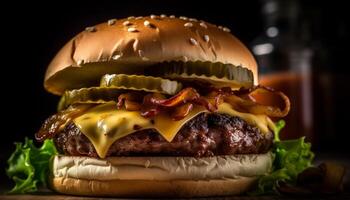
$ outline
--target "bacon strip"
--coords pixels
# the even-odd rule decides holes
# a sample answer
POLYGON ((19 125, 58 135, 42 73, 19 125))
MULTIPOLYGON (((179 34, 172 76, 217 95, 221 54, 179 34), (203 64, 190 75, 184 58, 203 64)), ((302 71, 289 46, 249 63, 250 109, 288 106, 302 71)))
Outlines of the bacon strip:
POLYGON ((199 98, 194 101, 193 102, 197 105, 204 106, 207 110, 211 112, 215 112, 218 108, 218 104, 215 103, 219 101, 216 100, 216 97, 214 100, 205 98, 203 97, 201 97, 199 98))
MULTIPOLYGON (((190 108, 191 110, 194 104, 203 106, 207 109, 212 112, 216 111, 220 102, 222 102, 222 95, 214 95, 211 97, 207 98, 200 96, 200 94, 193 88, 189 88, 182 89, 179 93, 172 97, 168 99, 160 98, 153 95, 148 95, 144 98, 143 105, 153 105, 153 106, 158 108, 158 110, 165 110, 168 108, 174 108, 174 107, 186 105, 181 112, 183 113, 182 115, 178 115, 175 119, 182 119, 178 116, 186 117, 189 112, 190 108), (186 109, 188 112, 185 112, 186 109)), ((144 111, 142 115, 147 115, 144 111)), ((150 115, 148 114, 147 114, 148 117, 150 115)), ((178 112, 180 112, 180 108, 178 112)))
POLYGON ((124 108, 131 111, 141 110, 141 115, 145 117, 153 117, 161 112, 165 111, 166 112, 173 111, 173 119, 179 120, 187 116, 194 105, 204 106, 209 112, 215 112, 221 103, 226 102, 230 104, 239 111, 255 114, 264 114, 271 117, 283 117, 287 115, 290 109, 290 102, 287 96, 281 92, 272 90, 274 89, 261 86, 257 86, 249 89, 242 89, 235 91, 228 87, 218 88, 210 88, 211 91, 206 96, 202 96, 193 88, 189 87, 182 90, 175 95, 167 99, 164 95, 157 93, 149 94, 143 97, 142 104, 140 101, 140 95, 129 93, 123 94, 118 97, 118 108, 126 107, 124 108), (283 109, 270 105, 262 105, 253 98, 253 95, 259 93, 270 93, 278 96, 284 101, 285 105, 283 109))
POLYGON ((172 119, 176 121, 179 120, 183 119, 185 117, 190 113, 193 108, 193 104, 191 103, 184 103, 186 104, 176 107, 173 113, 172 114, 172 119))
POLYGON ((161 111, 161 109, 159 107, 155 106, 143 106, 141 110, 141 116, 148 118, 154 117, 154 116, 158 115, 161 111))
POLYGON ((124 105, 126 110, 133 111, 140 110, 141 106, 142 105, 136 102, 140 100, 140 95, 138 95, 135 93, 124 93, 120 95, 119 94, 117 101, 117 107, 118 109, 122 109, 124 105))
POLYGON ((198 92, 195 89, 191 88, 185 88, 178 93, 172 97, 168 99, 161 99, 153 96, 149 96, 149 98, 146 98, 146 104, 152 104, 160 106, 168 107, 172 107, 189 102, 193 101, 199 98, 200 96, 198 92))

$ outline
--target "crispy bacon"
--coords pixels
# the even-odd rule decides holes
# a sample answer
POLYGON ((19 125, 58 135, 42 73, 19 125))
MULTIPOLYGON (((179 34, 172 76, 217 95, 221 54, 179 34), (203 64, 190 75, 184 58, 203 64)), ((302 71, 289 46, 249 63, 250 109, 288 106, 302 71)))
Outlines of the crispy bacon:
POLYGON ((148 105, 146 106, 142 106, 141 111, 141 116, 148 118, 151 118, 157 115, 161 112, 161 109, 157 106, 152 105, 148 105))
POLYGON ((179 120, 186 117, 195 104, 204 107, 211 112, 215 112, 221 103, 226 102, 232 105, 237 111, 255 114, 264 114, 271 117, 283 117, 288 114, 290 107, 290 103, 288 97, 281 92, 272 90, 274 89, 261 86, 256 86, 249 89, 241 89, 235 91, 228 87, 218 88, 209 88, 211 91, 202 97, 194 88, 190 87, 185 88, 175 95, 167 99, 164 95, 157 93, 148 94, 142 98, 135 93, 129 93, 123 94, 118 97, 118 108, 120 109, 124 106, 126 110, 135 111, 140 110, 142 116, 150 118, 155 116, 161 112, 174 112, 172 115, 174 120, 179 120), (271 93, 271 95, 276 95, 283 100, 285 105, 283 109, 270 105, 263 105, 255 100, 254 94, 259 94, 261 93, 271 93))
MULTIPOLYGON (((210 92, 206 97, 205 95, 205 99, 207 99, 212 106, 213 104, 214 110, 215 111, 217 110, 219 105, 224 102, 224 98, 226 94, 224 92, 218 91, 214 91, 210 92)), ((212 110, 207 108, 208 110, 213 112, 212 110)))
POLYGON ((139 95, 135 93, 124 93, 120 95, 119 94, 117 101, 117 105, 118 109, 122 109, 123 107, 124 106, 126 110, 133 111, 135 111, 140 110, 141 106, 141 104, 137 102, 140 100, 140 95, 139 95))
POLYGON ((205 107, 208 111, 213 112, 215 112, 217 109, 218 107, 219 106, 214 103, 216 102, 215 99, 213 103, 210 99, 209 99, 202 97, 199 98, 193 101, 196 105, 199 105, 205 107))
POLYGON ((141 116, 148 118, 149 118, 153 117, 161 112, 161 109, 159 105, 153 104, 151 103, 151 99, 158 99, 160 100, 165 99, 164 95, 157 93, 151 93, 153 94, 149 94, 143 97, 143 101, 141 107, 141 116))
POLYGON ((193 104, 191 103, 184 103, 186 104, 176 107, 173 113, 172 114, 172 119, 176 121, 179 120, 180 120, 187 116, 193 108, 193 104))
POLYGON ((137 102, 133 101, 125 100, 124 105, 125 105, 125 109, 129 111, 139 111, 141 108, 141 104, 137 102))
POLYGON ((168 107, 172 107, 189 102, 193 101, 199 98, 200 96, 198 92, 193 88, 185 88, 171 98, 167 99, 158 98, 154 96, 149 96, 149 98, 146 98, 146 102, 144 101, 147 104, 152 104, 160 106, 168 107))
POLYGON ((194 104, 203 106, 207 109, 212 112, 217 111, 218 105, 222 98, 222 95, 214 95, 209 98, 202 97, 194 88, 189 87, 182 90, 177 94, 170 98, 166 99, 163 97, 158 97, 153 94, 146 95, 143 102, 143 106, 148 107, 152 107, 153 111, 148 110, 150 109, 144 109, 144 112, 142 112, 142 116, 154 116, 155 110, 159 111, 160 110, 167 110, 170 108, 183 107, 178 109, 179 110, 175 112, 180 112, 184 114, 175 115, 177 116, 173 118, 179 120, 185 117, 189 112, 192 108, 194 104), (149 114, 150 111, 153 114, 149 114))

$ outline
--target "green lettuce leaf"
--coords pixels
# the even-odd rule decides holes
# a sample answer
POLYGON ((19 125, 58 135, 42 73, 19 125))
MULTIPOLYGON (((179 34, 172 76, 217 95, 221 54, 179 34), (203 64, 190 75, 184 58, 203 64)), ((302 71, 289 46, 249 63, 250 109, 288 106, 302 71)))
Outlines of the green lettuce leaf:
POLYGON ((273 194, 279 193, 277 189, 279 182, 283 181, 290 184, 295 184, 298 174, 307 168, 311 166, 314 156, 313 152, 311 150, 311 144, 306 142, 305 141, 305 137, 293 140, 287 140, 281 141, 279 138, 279 134, 281 130, 285 125, 285 121, 281 120, 276 123, 276 128, 274 132, 275 136, 273 151, 275 157, 273 164, 273 169, 271 173, 263 176, 259 179, 256 191, 254 191, 250 194, 256 195, 273 194))
POLYGON ((15 150, 7 161, 9 166, 6 172, 9 177, 15 182, 15 187, 8 193, 12 194, 25 193, 37 191, 37 186, 40 185, 46 186, 47 182, 47 178, 49 173, 49 163, 51 159, 57 152, 57 151, 52 140, 45 140, 42 146, 38 149, 33 143, 33 141, 26 138, 24 144, 20 143, 15 143, 16 147, 15 150))

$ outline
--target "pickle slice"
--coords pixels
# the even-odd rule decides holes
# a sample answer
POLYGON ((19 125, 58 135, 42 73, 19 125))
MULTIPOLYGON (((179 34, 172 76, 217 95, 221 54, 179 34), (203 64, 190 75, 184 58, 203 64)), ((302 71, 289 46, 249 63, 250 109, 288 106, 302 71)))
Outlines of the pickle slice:
POLYGON ((249 70, 240 66, 235 66, 231 64, 216 63, 196 61, 194 62, 191 61, 187 62, 174 61, 172 62, 164 62, 151 67, 146 71, 146 75, 152 75, 181 81, 194 80, 206 82, 222 87, 228 86, 234 88, 238 88, 243 87, 248 88, 254 85, 254 80, 253 73, 249 70))
POLYGON ((127 90, 134 90, 167 94, 174 94, 181 90, 182 85, 176 81, 172 81, 167 79, 152 77, 133 75, 128 75, 121 74, 117 75, 106 75, 102 77, 101 83, 101 87, 84 88, 73 90, 67 90, 62 96, 59 102, 57 110, 62 110, 68 107, 69 105, 79 103, 105 103, 109 101, 116 101, 119 95, 127 92, 127 90))
POLYGON ((83 88, 75 90, 69 90, 64 93, 61 98, 58 105, 58 109, 59 111, 64 109, 68 107, 69 105, 79 103, 94 103, 98 104, 101 103, 105 103, 109 101, 116 101, 117 97, 121 94, 126 92, 125 90, 121 90, 116 88, 90 87, 92 88, 83 88))
POLYGON ((122 89, 133 90, 140 90, 148 92, 154 92, 172 95, 176 93, 181 90, 182 86, 179 82, 161 78, 157 77, 137 75, 115 74, 107 75, 102 77, 100 85, 102 87, 106 87, 122 89))

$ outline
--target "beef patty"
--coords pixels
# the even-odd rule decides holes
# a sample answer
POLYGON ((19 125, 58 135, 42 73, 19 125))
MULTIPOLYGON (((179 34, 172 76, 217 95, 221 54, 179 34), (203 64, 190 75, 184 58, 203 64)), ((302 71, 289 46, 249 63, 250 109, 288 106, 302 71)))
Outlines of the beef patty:
MULTIPOLYGON (((221 155, 266 153, 271 148, 273 140, 273 133, 262 134, 259 129, 248 124, 240 118, 231 116, 225 114, 209 113, 201 113, 183 126, 172 141, 168 143, 155 129, 149 129, 137 131, 114 142, 108 151, 107 156, 193 156, 197 157, 221 155)), ((63 131, 55 136, 54 141, 58 150, 65 155, 98 157, 95 148, 86 136, 78 129, 74 123, 69 123, 63 130, 63 131)))

